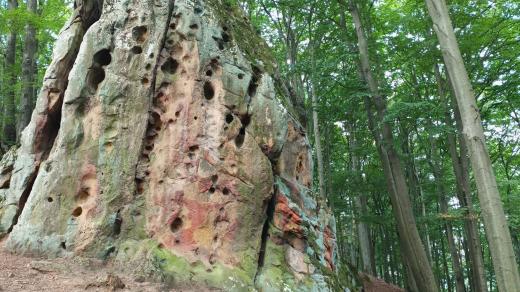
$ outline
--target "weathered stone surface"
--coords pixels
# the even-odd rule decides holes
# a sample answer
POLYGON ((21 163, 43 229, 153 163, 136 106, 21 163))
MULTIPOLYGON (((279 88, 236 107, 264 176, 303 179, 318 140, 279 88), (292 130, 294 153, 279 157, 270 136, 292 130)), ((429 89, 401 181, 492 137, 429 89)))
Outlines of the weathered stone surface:
POLYGON ((271 77, 273 65, 263 43, 237 9, 216 0, 200 1, 122 1, 77 1, 74 16, 61 33, 30 124, 24 131, 4 200, 0 201, 0 234, 10 232, 7 245, 10 250, 56 256, 81 256, 113 260, 123 269, 140 276, 150 277, 181 287, 194 285, 231 291, 263 290, 324 291, 338 289, 334 220, 326 205, 312 193, 312 161, 309 145, 304 132, 281 104, 271 77))

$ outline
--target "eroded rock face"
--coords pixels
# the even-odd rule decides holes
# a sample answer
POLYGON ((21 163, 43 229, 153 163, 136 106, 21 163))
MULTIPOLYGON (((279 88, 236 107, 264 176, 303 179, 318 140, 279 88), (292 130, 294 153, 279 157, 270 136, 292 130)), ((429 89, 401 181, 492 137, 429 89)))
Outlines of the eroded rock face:
POLYGON ((2 185, 0 233, 9 234, 7 245, 13 251, 58 256, 83 256, 115 260, 123 270, 169 282, 179 287, 195 285, 226 290, 337 290, 335 232, 334 221, 329 211, 311 191, 312 175, 311 154, 304 132, 280 103, 270 73, 274 64, 265 52, 265 45, 256 35, 239 10, 215 0, 201 1, 107 1, 76 1, 74 15, 61 33, 30 124, 24 132, 16 160, 4 158, 1 171, 2 185))

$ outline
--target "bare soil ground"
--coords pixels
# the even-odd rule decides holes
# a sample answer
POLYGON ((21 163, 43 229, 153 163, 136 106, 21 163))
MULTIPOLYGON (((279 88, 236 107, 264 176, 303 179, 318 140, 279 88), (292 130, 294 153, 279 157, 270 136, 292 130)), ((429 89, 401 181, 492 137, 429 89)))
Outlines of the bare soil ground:
POLYGON ((138 279, 116 272, 114 268, 109 264, 105 264, 101 261, 80 259, 63 259, 65 258, 52 259, 34 258, 13 254, 5 250, 3 242, 0 241, 0 291, 16 292, 21 291, 25 292, 36 291, 68 292, 79 291, 171 291, 160 284, 147 282, 143 279, 138 279))
MULTIPOLYGON (((161 291, 202 291, 210 291, 203 288, 180 289, 172 290, 158 283, 147 282, 146 279, 136 278, 119 272, 109 263, 99 260, 75 258, 69 259, 64 258, 46 259, 13 254, 4 249, 4 243, 0 240, 0 292, 36 292, 49 291, 55 292, 96 291, 140 291, 144 292, 161 291)), ((396 286, 386 283, 382 280, 365 275, 364 280, 365 292, 403 292, 404 290, 396 286)))

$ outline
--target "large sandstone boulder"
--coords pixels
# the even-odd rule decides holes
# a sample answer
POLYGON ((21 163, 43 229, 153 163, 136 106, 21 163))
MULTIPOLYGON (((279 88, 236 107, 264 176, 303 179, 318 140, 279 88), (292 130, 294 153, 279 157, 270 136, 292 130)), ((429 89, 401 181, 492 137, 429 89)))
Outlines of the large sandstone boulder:
POLYGON ((273 63, 263 42, 237 8, 217 0, 196 1, 180 0, 131 1, 127 0, 84 1, 76 0, 74 15, 60 33, 30 124, 23 132, 20 149, 2 161, 0 193, 0 233, 8 236, 6 247, 15 252, 66 257, 73 256, 101 258, 113 261, 126 271, 170 283, 178 287, 195 286, 225 290, 298 291, 339 291, 337 268, 334 219, 325 205, 312 191, 312 161, 309 145, 304 132, 291 116, 290 104, 283 105, 272 79, 273 63))

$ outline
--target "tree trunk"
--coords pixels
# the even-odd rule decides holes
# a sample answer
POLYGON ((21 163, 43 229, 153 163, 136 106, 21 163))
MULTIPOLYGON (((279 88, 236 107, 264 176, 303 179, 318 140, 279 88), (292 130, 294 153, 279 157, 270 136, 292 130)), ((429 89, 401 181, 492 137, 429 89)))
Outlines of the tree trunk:
MULTIPOLYGON (((370 230, 367 223, 358 218, 357 223, 358 238, 360 247, 362 270, 364 272, 371 275, 376 275, 374 267, 372 263, 372 241, 370 235, 370 230)), ((357 155, 357 144, 354 132, 351 127, 349 130, 350 135, 349 146, 351 157, 351 170, 357 178, 352 181, 360 183, 362 178, 359 176, 360 170, 360 166, 359 159, 357 155)), ((354 201, 357 212, 357 217, 365 216, 367 212, 367 196, 356 192, 354 195, 354 201)))
MULTIPOLYGON (((457 138, 449 131, 447 135, 448 149, 455 177, 457 196, 461 206, 466 208, 467 210, 464 222, 464 229, 467 240, 468 252, 471 274, 470 280, 474 291, 481 291, 486 292, 487 288, 484 271, 484 264, 482 254, 482 249, 478 229, 478 225, 477 216, 473 207, 467 160, 467 150, 466 145, 462 136, 462 126, 460 123, 460 115, 457 107, 453 105, 453 109, 456 123, 457 132, 460 133, 459 138, 460 156, 457 150, 457 138)), ((439 71, 438 65, 434 65, 434 70, 439 94, 443 104, 449 104, 444 85, 443 79, 439 71)), ((452 118, 446 106, 445 113, 445 122, 447 126, 453 126, 452 118)))
POLYGON ((504 212, 490 158, 485 143, 485 136, 473 91, 455 36, 447 7, 444 0, 426 0, 429 13, 433 21, 435 30, 440 44, 445 64, 455 91, 455 95, 461 115, 464 137, 470 153, 470 159, 475 177, 484 223, 492 257, 498 287, 501 292, 517 291, 520 286, 520 276, 513 249, 510 233, 504 212))
POLYGON ((315 64, 315 47, 314 40, 311 40, 311 64, 312 62, 310 92, 312 103, 312 109, 313 129, 315 144, 315 149, 317 162, 318 178, 318 187, 319 193, 322 198, 326 198, 325 185, 324 169, 323 160, 323 153, 321 143, 321 137, 319 125, 319 120, 317 108, 318 108, 318 103, 315 88, 317 86, 317 82, 315 78, 314 73, 316 71, 315 64))
MULTIPOLYGON (((16 82, 15 64, 16 58, 16 47, 17 33, 12 27, 7 42, 5 65, 5 69, 7 77, 5 81, 6 91, 4 104, 3 125, 3 135, 2 139, 4 144, 8 146, 16 144, 16 108, 15 104, 16 96, 16 92, 15 88, 16 82)), ((8 9, 13 10, 17 8, 18 4, 17 0, 8 0, 8 9)))
MULTIPOLYGON (((416 207, 424 219, 426 216, 426 205, 425 200, 414 159, 414 155, 413 142, 410 143, 410 135, 409 131, 405 126, 401 124, 401 130, 402 150, 405 157, 405 172, 410 188, 409 187, 412 200, 415 200, 416 207)), ((419 231, 422 233, 423 241, 428 258, 431 262, 432 257, 431 246, 431 242, 427 224, 423 223, 419 231)))
MULTIPOLYGON (((26 27, 26 33, 24 43, 24 47, 22 67, 22 94, 20 104, 21 102, 21 111, 19 117, 17 131, 18 137, 25 127, 29 124, 34 106, 35 92, 35 88, 36 64, 37 43, 36 34, 36 30, 33 24, 29 22, 26 27)), ((35 16, 37 12, 37 0, 27 0, 27 9, 29 13, 35 16)))
MULTIPOLYGON (((429 139, 431 148, 428 159, 432 168, 439 200, 440 210, 442 214, 448 214, 448 208, 447 193, 443 182, 442 167, 438 163, 440 160, 438 153, 437 146, 435 138, 430 135, 429 139)), ((464 277, 460 259, 453 232, 453 228, 450 222, 446 220, 444 227, 447 235, 448 247, 451 256, 453 268, 455 275, 456 292, 465 292, 464 277)), ((432 126, 431 121, 430 124, 432 126)))
MULTIPOLYGON (((26 27, 26 32, 24 44, 22 67, 22 80, 21 110, 18 123, 17 133, 19 134, 27 125, 30 121, 32 112, 33 111, 37 92, 37 89, 35 84, 37 72, 37 66, 36 62, 38 46, 36 28, 33 23, 29 22, 26 27)), ((27 9, 30 14, 36 16, 38 12, 38 2, 35 0, 27 0, 27 9)))
POLYGON ((197 290, 281 291, 285 289, 299 291, 311 288, 319 291, 343 290, 347 279, 337 277, 337 253, 334 218, 326 204, 307 190, 312 189, 312 155, 304 129, 287 112, 276 94, 272 76, 275 65, 267 45, 255 32, 240 10, 217 0, 185 1, 157 0, 130 1, 76 0, 72 16, 61 31, 54 48, 53 59, 47 69, 31 121, 24 131, 11 179, 5 200, 0 200, 0 236, 8 235, 5 245, 11 251, 49 256, 102 258, 128 272, 179 287, 193 287, 197 290))
MULTIPOLYGON (((449 271, 448 264, 446 257, 445 251, 444 240, 443 236, 441 231, 441 237, 439 237, 439 239, 441 243, 441 253, 443 265, 444 273, 445 276, 444 279, 447 284, 447 288, 448 292, 454 291, 453 290, 452 283, 449 271)), ((440 287, 443 287, 442 281, 440 285, 440 287)))
MULTIPOLYGON (((423 245, 418 232, 410 201, 409 194, 404 175, 400 159, 393 145, 393 137, 391 125, 383 120, 386 109, 386 104, 383 97, 380 93, 376 82, 372 75, 369 58, 368 47, 363 28, 360 15, 357 6, 351 0, 350 5, 350 11, 353 18, 357 36, 362 72, 365 80, 371 93, 377 112, 378 121, 382 123, 381 128, 381 133, 376 133, 373 122, 371 124, 379 154, 382 162, 394 213, 396 220, 403 252, 402 256, 407 259, 409 269, 417 287, 421 291, 438 291, 437 284, 429 262, 423 245)), ((372 113, 369 109, 370 105, 368 103, 367 112, 369 119, 373 119, 372 113)))

